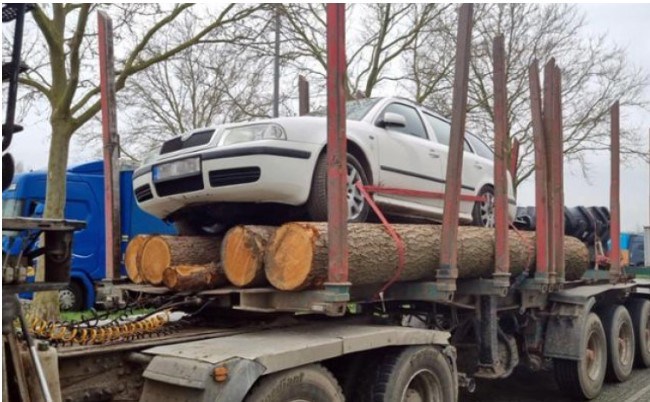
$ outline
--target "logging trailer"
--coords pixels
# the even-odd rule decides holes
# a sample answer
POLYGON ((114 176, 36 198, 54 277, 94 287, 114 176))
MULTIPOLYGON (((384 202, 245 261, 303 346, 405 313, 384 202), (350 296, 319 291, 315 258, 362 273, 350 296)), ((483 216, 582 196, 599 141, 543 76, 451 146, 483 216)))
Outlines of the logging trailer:
MULTIPOLYGON (((545 67, 543 102, 536 61, 530 71, 533 124, 536 140, 537 232, 528 238, 530 262, 516 274, 511 268, 507 213, 505 87, 502 38, 495 39, 495 226, 486 255, 492 271, 473 278, 459 276, 458 218, 472 5, 464 4, 460 9, 452 124, 444 215, 438 244, 439 264, 431 266, 431 279, 402 281, 408 250, 398 230, 376 211, 394 248, 394 273, 383 283, 356 286, 351 274, 346 217, 345 184, 345 116, 343 82, 345 76, 344 5, 328 5, 328 225, 320 241, 327 244, 326 277, 300 290, 279 290, 269 285, 245 288, 231 286, 174 292, 165 287, 136 284, 118 285, 157 307, 155 312, 132 322, 102 323, 88 319, 82 326, 31 323, 33 333, 51 340, 56 347, 40 345, 42 359, 23 360, 10 322, 3 326, 5 345, 3 400, 106 401, 110 400, 171 401, 457 401, 461 387, 474 392, 476 378, 496 379, 508 377, 516 366, 524 365, 533 370, 554 369, 561 389, 578 400, 597 397, 605 379, 622 382, 629 378, 633 365, 650 368, 650 285, 625 274, 619 262, 618 104, 612 107, 611 253, 607 269, 601 259, 577 278, 567 279, 564 250, 560 78, 559 70, 551 60, 545 67), (170 311, 184 311, 184 317, 170 311)), ((3 308, 19 308, 8 298, 3 281, 3 308)), ((31 332, 23 325, 23 336, 31 332)))

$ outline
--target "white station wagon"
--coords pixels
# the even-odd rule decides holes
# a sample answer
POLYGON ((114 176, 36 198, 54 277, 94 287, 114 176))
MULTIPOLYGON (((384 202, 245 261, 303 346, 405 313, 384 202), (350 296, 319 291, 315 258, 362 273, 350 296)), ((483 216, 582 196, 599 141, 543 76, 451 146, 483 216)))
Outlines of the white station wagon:
MULTIPOLYGON (((182 233, 194 233, 239 223, 278 223, 291 219, 327 220, 326 173, 326 150, 327 122, 325 116, 287 117, 199 129, 167 141, 133 176, 135 196, 141 208, 157 217, 174 221, 182 233)), ((448 120, 412 102, 398 98, 370 98, 347 103, 348 173, 348 217, 350 221, 363 222, 369 218, 370 208, 354 185, 359 179, 365 184, 444 193, 450 128, 448 120)), ((493 151, 473 134, 467 134, 465 144, 462 177, 462 194, 485 196, 485 202, 461 201, 459 217, 462 224, 493 226, 493 151)), ((374 201, 392 221, 440 221, 443 213, 443 200, 376 193, 374 201)), ((516 208, 511 178, 509 176, 509 215, 513 220, 516 208)))

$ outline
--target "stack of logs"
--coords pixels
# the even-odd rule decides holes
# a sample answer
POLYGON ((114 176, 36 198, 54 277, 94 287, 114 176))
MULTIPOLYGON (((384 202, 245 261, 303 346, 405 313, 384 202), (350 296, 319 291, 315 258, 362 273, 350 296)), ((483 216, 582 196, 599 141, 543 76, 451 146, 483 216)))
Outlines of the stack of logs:
MULTIPOLYGON (((271 285, 279 290, 290 291, 321 288, 327 280, 328 261, 327 224, 316 222, 292 222, 279 227, 257 226, 237 226, 229 230, 223 238, 196 236, 137 236, 130 242, 126 251, 125 262, 129 278, 135 283, 146 283, 165 286, 175 291, 191 291, 215 288, 229 283, 237 287, 258 287, 271 285)), ((349 259, 349 280, 354 285, 384 284, 394 276, 398 260, 396 245, 383 226, 378 224, 352 223, 348 225, 349 259)), ((406 261, 398 281, 435 280, 435 270, 439 260, 441 225, 398 224, 393 226, 404 242, 406 261)), ((458 238, 458 278, 490 278, 494 269, 494 229, 460 226, 458 238)), ((510 232, 511 273, 513 278, 524 272, 533 273, 535 264, 535 232, 510 232)), ((565 237, 566 281, 578 280, 588 268, 589 256, 586 246, 576 238, 565 237)))

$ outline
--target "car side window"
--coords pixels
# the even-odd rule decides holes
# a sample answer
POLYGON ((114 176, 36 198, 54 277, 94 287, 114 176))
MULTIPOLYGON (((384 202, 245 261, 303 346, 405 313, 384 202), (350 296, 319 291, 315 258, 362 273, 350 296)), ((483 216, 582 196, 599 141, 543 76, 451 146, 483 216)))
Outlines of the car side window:
POLYGON ((450 138, 450 125, 446 122, 438 118, 427 113, 423 113, 427 122, 433 129, 436 137, 439 143, 444 145, 449 146, 450 138))
POLYGON ((384 109, 383 113, 389 112, 399 114, 405 117, 405 127, 392 127, 389 129, 396 131, 426 139, 428 138, 422 121, 418 113, 415 108, 405 105, 397 103, 392 103, 384 109))
POLYGON ((491 148, 487 146, 484 142, 475 136, 471 135, 469 137, 473 148, 479 156, 492 160, 494 159, 494 154, 491 148))

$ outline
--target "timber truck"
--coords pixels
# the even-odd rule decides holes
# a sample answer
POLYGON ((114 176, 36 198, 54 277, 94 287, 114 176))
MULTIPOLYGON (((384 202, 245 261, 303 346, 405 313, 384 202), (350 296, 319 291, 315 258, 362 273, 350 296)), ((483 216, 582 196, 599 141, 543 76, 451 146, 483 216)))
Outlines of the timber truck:
MULTIPOLYGON (((578 400, 597 397, 605 380, 626 381, 634 364, 650 368, 650 294, 648 285, 629 276, 620 268, 617 125, 613 123, 611 232, 612 246, 609 259, 589 268, 587 247, 563 236, 561 127, 559 75, 553 63, 547 65, 543 114, 536 61, 531 67, 532 112, 536 142, 536 234, 508 230, 505 158, 505 121, 495 128, 495 228, 458 228, 458 205, 460 201, 464 117, 463 90, 467 77, 469 47, 472 5, 460 6, 456 78, 446 190, 444 194, 419 192, 419 196, 446 199, 442 225, 424 224, 391 225, 372 201, 369 191, 403 192, 409 189, 369 188, 355 183, 382 223, 347 223, 344 69, 344 4, 328 6, 328 82, 329 94, 327 223, 290 222, 276 228, 268 240, 258 241, 264 229, 235 225, 223 238, 204 236, 153 236, 143 239, 134 257, 133 284, 122 285, 141 296, 129 307, 154 306, 154 310, 136 318, 97 315, 66 323, 31 320, 24 333, 50 342, 40 347, 53 363, 42 370, 47 387, 30 386, 33 376, 21 375, 20 360, 7 362, 11 370, 5 384, 10 400, 25 400, 41 392, 68 401, 134 400, 147 401, 451 401, 458 400, 460 388, 475 389, 475 378, 497 379, 509 376, 518 364, 534 370, 554 370, 561 389, 578 400), (236 272, 243 273, 252 265, 251 286, 227 285, 249 276, 228 274, 232 261, 236 272), (219 263, 198 261, 208 250, 218 250, 219 263), (253 237, 232 243, 238 230, 253 237), (466 259, 468 247, 477 258, 466 259), (389 276, 373 279, 378 272, 389 276)), ((495 75, 495 116, 505 119, 505 78, 495 75)), ((495 66, 503 65, 503 43, 495 40, 495 66)), ((618 121, 618 108, 612 108, 613 121, 618 121)))

